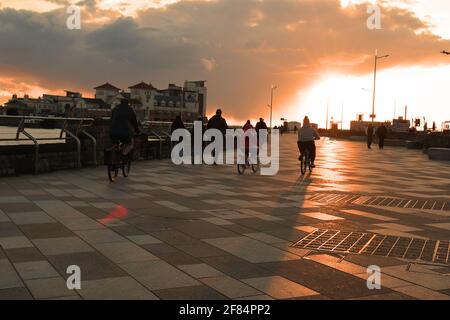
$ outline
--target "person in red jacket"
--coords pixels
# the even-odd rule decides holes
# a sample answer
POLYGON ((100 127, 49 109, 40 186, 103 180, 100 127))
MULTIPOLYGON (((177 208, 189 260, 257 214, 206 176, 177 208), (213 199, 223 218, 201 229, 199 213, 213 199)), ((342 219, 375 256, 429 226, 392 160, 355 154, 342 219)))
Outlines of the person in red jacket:
MULTIPOLYGON (((247 162, 249 155, 249 145, 250 141, 249 137, 246 137, 245 140, 245 156, 246 162, 247 162)), ((248 132, 247 131, 254 128, 249 119, 243 127, 244 132, 248 132)))

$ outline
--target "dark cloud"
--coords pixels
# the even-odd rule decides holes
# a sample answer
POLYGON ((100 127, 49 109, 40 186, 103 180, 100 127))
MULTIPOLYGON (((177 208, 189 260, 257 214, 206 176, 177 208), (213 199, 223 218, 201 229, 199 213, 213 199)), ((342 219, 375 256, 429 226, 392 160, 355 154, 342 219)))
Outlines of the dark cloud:
POLYGON ((87 90, 98 83, 108 81, 124 87, 142 80, 150 81, 159 86, 188 79, 207 79, 210 91, 209 102, 214 105, 220 105, 235 117, 244 118, 257 115, 254 110, 263 108, 267 104, 270 84, 278 83, 284 99, 315 80, 320 73, 330 71, 358 74, 370 72, 372 66, 372 55, 376 48, 381 52, 389 52, 393 57, 384 63, 384 67, 403 65, 434 63, 438 58, 437 52, 450 44, 429 32, 419 33, 420 30, 427 30, 428 25, 406 10, 388 7, 383 8, 382 30, 368 30, 366 4, 342 9, 338 0, 270 0, 266 1, 250 0, 182 1, 161 9, 149 9, 141 11, 134 17, 115 19, 101 26, 95 20, 103 16, 114 17, 116 13, 98 9, 95 0, 83 0, 83 19, 88 21, 81 30, 69 30, 65 28, 66 12, 62 9, 40 14, 33 12, 4 9, 0 12, 0 72, 9 76, 22 76, 48 88, 70 88, 87 90))

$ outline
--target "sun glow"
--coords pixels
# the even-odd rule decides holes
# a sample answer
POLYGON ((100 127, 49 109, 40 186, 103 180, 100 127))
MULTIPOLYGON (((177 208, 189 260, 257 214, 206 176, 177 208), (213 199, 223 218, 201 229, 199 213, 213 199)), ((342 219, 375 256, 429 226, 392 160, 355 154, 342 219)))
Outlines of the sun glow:
MULTIPOLYGON (((378 72, 377 80, 375 114, 377 115, 376 121, 391 120, 395 117, 404 116, 405 105, 408 106, 408 119, 425 117, 430 126, 434 120, 439 128, 444 121, 450 120, 450 93, 447 86, 450 81, 450 65, 430 68, 424 67, 394 68, 378 72)), ((296 114, 293 118, 299 119, 308 114, 313 122, 318 123, 321 127, 325 127, 326 120, 327 104, 329 107, 329 121, 333 120, 339 122, 341 118, 341 113, 343 108, 343 128, 349 128, 351 121, 356 119, 357 114, 362 113, 367 121, 372 110, 373 74, 361 76, 328 75, 306 90, 300 91, 295 106, 285 108, 296 114)))

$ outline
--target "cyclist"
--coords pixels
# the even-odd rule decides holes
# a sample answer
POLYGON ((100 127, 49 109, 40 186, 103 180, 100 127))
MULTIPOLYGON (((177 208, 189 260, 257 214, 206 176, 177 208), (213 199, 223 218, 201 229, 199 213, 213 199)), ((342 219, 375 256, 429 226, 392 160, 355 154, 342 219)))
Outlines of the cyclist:
POLYGON ((314 162, 316 155, 316 151, 315 140, 320 140, 320 136, 316 129, 311 127, 309 118, 306 116, 303 122, 303 127, 298 130, 298 140, 297 144, 301 154, 299 158, 299 162, 303 156, 306 149, 308 149, 310 153, 311 161, 311 167, 314 168, 315 166, 314 162))
POLYGON ((138 122, 134 110, 130 107, 128 99, 122 99, 119 105, 118 105, 113 109, 111 117, 110 136, 113 145, 117 145, 120 143, 124 144, 126 147, 122 149, 122 153, 126 155, 132 150, 133 146, 133 141, 134 131, 137 135, 140 132, 138 122))
MULTIPOLYGON (((249 137, 246 137, 245 140, 245 157, 246 163, 247 163, 249 155, 250 145, 249 137)), ((254 128, 250 121, 251 120, 247 120, 247 121, 243 127, 243 129, 244 133, 254 128)))

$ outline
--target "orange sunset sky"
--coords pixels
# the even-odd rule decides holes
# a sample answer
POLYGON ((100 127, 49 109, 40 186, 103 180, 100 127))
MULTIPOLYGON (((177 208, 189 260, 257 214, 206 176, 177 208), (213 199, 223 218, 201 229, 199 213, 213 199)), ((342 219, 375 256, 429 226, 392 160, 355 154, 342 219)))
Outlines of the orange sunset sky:
POLYGON ((164 88, 169 83, 181 84, 186 80, 208 80, 208 114, 212 113, 218 105, 232 124, 262 116, 269 121, 270 85, 276 84, 274 107, 274 126, 280 123, 279 119, 300 120, 307 114, 315 122, 325 127, 326 106, 329 101, 330 117, 340 120, 342 106, 344 110, 344 129, 361 112, 368 119, 372 104, 371 90, 373 83, 373 56, 376 49, 380 55, 390 54, 390 58, 379 61, 376 110, 377 120, 390 120, 396 115, 403 115, 404 106, 408 104, 408 118, 425 117, 430 125, 435 120, 439 128, 444 120, 450 121, 450 57, 439 53, 443 50, 450 50, 450 0, 387 0, 381 1, 337 0, 43 0, 0 0, 0 103, 5 102, 13 93, 39 96, 43 93, 63 93, 64 89, 81 91, 86 96, 92 96, 94 87, 107 81, 124 89, 140 81, 150 82, 157 87, 164 88), (66 29, 67 5, 75 3, 82 8, 82 30, 66 29), (367 7, 377 2, 381 9, 381 30, 368 30, 366 23, 368 18, 367 7))

